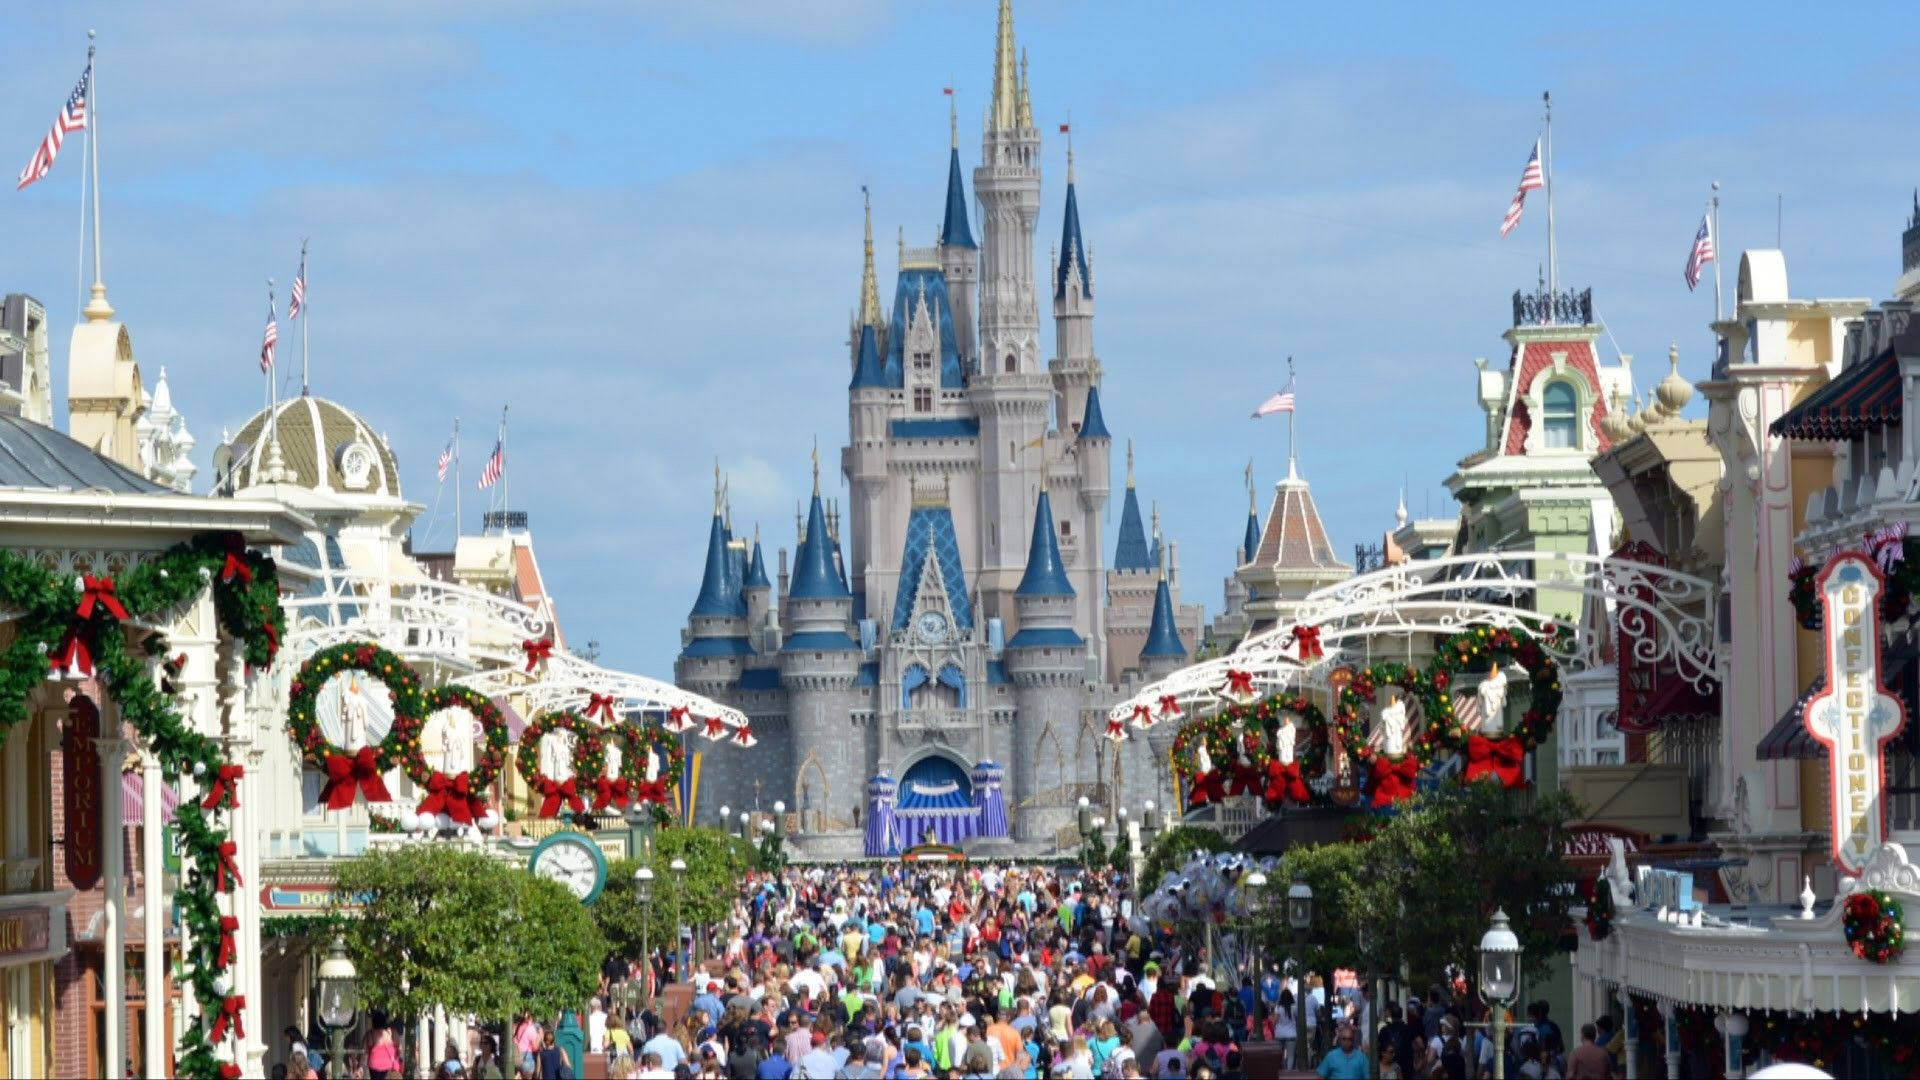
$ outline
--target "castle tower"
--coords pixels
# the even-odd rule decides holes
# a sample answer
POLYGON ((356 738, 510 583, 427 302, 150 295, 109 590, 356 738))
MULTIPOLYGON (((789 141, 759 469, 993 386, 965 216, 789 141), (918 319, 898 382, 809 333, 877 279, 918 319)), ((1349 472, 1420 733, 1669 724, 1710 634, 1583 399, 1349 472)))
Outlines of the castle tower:
POLYGON ((125 326, 113 320, 114 310, 107 301, 105 286, 97 280, 92 287, 92 298, 83 310, 85 321, 75 326, 70 337, 68 402, 70 435, 77 441, 135 471, 142 471, 135 423, 140 415, 143 397, 139 371, 125 326))
POLYGON ((1080 608, 1078 625, 1087 627, 1094 643, 1096 661, 1104 668, 1107 662, 1108 644, 1100 630, 1104 623, 1107 600, 1104 542, 1104 510, 1110 494, 1111 438, 1102 413, 1097 382, 1087 387, 1078 434, 1072 449, 1077 462, 1082 529, 1081 548, 1086 557, 1074 569, 1080 608))
POLYGON ((676 683, 707 695, 721 694, 736 681, 751 650, 748 638, 749 609, 733 574, 726 523, 723 488, 716 469, 715 497, 701 588, 690 613, 687 639, 676 663, 676 683))
POLYGON ((1069 144, 1067 188, 1061 240, 1053 270, 1053 312, 1056 335, 1056 355, 1049 365, 1055 392, 1055 414, 1062 430, 1078 430, 1083 421, 1083 409, 1089 392, 1098 385, 1100 370, 1093 348, 1092 329, 1094 311, 1090 262, 1080 224, 1071 148, 1069 144))
POLYGON ((1017 530, 1009 523, 1022 522, 1036 492, 1043 488, 1050 447, 1045 443, 1052 397, 1050 381, 1039 369, 1037 296, 1033 276, 1033 239, 1040 201, 1040 145, 1016 52, 1010 0, 1001 0, 994 61, 993 94, 983 134, 982 163, 974 172, 975 195, 981 203, 984 245, 980 261, 979 367, 970 389, 980 429, 980 534, 982 603, 990 616, 1007 617, 1010 595, 1022 572, 1017 530))
MULTIPOLYGON (((1085 681, 1084 640, 1074 629, 1074 593, 1060 557, 1048 491, 1042 490, 1038 497, 1028 559, 1013 600, 1019 619, 1019 631, 1007 642, 1004 665, 1015 687, 1014 752, 1013 760, 1015 796, 1026 800, 1063 787, 1075 773, 1056 748, 1074 745, 1078 734, 1080 693, 1085 681)), ((1021 814, 1017 828, 1020 839, 1041 839, 1065 822, 1065 805, 1046 811, 1033 808, 1021 814)))
POLYGON ((862 794, 870 760, 866 740, 855 738, 848 719, 856 704, 854 690, 862 655, 858 643, 849 635, 853 599, 835 567, 835 550, 819 489, 818 462, 815 458, 813 491, 804 532, 797 551, 786 606, 788 632, 779 659, 780 680, 788 695, 788 715, 793 749, 791 805, 803 814, 802 831, 824 831, 827 822, 849 822, 862 794))
POLYGON ((763 636, 770 626, 777 631, 777 619, 772 618, 772 587, 766 569, 761 545, 756 527, 747 573, 742 590, 747 610, 747 622, 750 640, 756 652, 762 650, 765 644, 763 636))
POLYGON ((951 146, 944 216, 939 244, 939 259, 952 305, 955 336, 964 366, 971 370, 979 358, 979 345, 975 325, 979 252, 969 225, 967 196, 964 187, 958 150, 957 113, 950 105, 951 146))

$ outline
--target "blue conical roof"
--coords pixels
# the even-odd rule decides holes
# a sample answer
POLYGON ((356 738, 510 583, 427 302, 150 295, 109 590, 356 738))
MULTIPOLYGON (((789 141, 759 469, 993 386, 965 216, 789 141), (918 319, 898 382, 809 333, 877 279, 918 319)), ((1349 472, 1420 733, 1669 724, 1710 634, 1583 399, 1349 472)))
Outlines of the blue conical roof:
POLYGON ((712 519, 701 589, 691 612, 692 616, 709 616, 730 617, 747 615, 745 604, 736 584, 731 579, 726 532, 722 516, 716 512, 712 519))
POLYGON ((1242 565, 1253 562, 1258 549, 1261 530, 1260 529, 1257 514, 1250 511, 1247 521, 1242 550, 1242 565))
POLYGON ((844 597, 850 595, 835 566, 834 545, 826 527, 822 500, 816 491, 811 501, 805 536, 796 553, 794 574, 789 587, 789 597, 816 598, 844 597))
POLYGON ((1100 405, 1097 386, 1091 386, 1088 390, 1083 418, 1078 437, 1084 439, 1098 438, 1107 439, 1112 438, 1105 424, 1100 405))
POLYGON ((1086 258, 1086 246, 1081 233, 1075 185, 1071 181, 1067 186, 1063 230, 1058 264, 1055 273, 1055 299, 1065 298, 1070 268, 1077 264, 1080 291, 1083 296, 1091 296, 1090 275, 1086 258))
POLYGON ((884 388, 888 385, 888 378, 880 356, 875 329, 872 325, 862 325, 860 334, 857 361, 849 389, 884 388))
POLYGON ((756 537, 752 547, 750 563, 745 583, 745 588, 772 588, 766 570, 760 543, 756 537))
POLYGON ((1124 571, 1150 571, 1156 569, 1147 541, 1135 490, 1130 484, 1125 491, 1122 516, 1118 534, 1113 569, 1124 571))
POLYGON ((978 248, 970 232, 967 214, 967 203, 957 146, 950 151, 950 164, 945 215, 941 235, 942 244, 952 247, 970 249, 978 248))
POLYGON ((1039 495, 1029 556, 1024 575, 1016 591, 1016 595, 1029 596, 1071 596, 1075 594, 1066 576, 1055 534, 1049 494, 1043 490, 1039 495))
POLYGON ((1140 654, 1142 658, 1167 657, 1185 658, 1186 653, 1176 629, 1168 582, 1163 575, 1157 586, 1148 636, 1140 654))

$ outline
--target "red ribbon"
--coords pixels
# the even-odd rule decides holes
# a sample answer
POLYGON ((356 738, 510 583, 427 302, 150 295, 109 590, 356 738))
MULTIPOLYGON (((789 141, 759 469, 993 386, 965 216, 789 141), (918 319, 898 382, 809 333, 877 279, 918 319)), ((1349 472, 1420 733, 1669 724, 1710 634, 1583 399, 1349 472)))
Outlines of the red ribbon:
POLYGON ((1194 807, 1204 806, 1211 802, 1220 802, 1226 798, 1224 779, 1218 769, 1203 773, 1196 773, 1191 780, 1190 805, 1194 807))
POLYGON ((718 716, 706 718, 705 736, 710 739, 719 739, 725 737, 726 727, 725 722, 718 716))
POLYGON ((220 920, 220 941, 215 968, 224 969, 230 965, 236 957, 237 949, 233 935, 239 926, 238 918, 231 916, 223 916, 220 920))
POLYGON ((280 646, 277 629, 270 616, 262 624, 261 628, 268 642, 268 652, 270 660, 276 655, 280 646))
POLYGON ((734 734, 734 742, 743 747, 750 747, 756 744, 756 740, 752 735, 748 727, 743 726, 737 729, 734 734))
POLYGON ((631 798, 634 804, 654 803, 664 805, 667 801, 667 783, 665 779, 659 779, 652 781, 642 781, 633 785, 631 798))
POLYGON ((1289 644, 1297 644, 1299 649, 1299 658, 1303 661, 1320 658, 1325 655, 1320 642, 1321 630, 1315 626, 1299 625, 1292 629, 1287 640, 1289 644))
POLYGON ((525 640, 520 644, 526 657, 526 672, 532 673, 539 662, 550 661, 554 647, 554 642, 549 638, 539 640, 525 640))
POLYGON ((601 712, 607 721, 613 723, 616 719, 613 707, 615 699, 613 695, 605 695, 590 693, 588 705, 584 713, 585 718, 592 718, 597 711, 601 712))
POLYGON ((242 884, 235 859, 238 845, 233 841, 224 841, 217 849, 216 876, 216 891, 225 892, 242 884))
POLYGON ((1385 806, 1409 798, 1414 794, 1419 762, 1415 756, 1409 754, 1396 761, 1380 756, 1375 759, 1373 770, 1373 793, 1371 805, 1375 807, 1385 806))
POLYGON ((585 812, 586 805, 577 792, 576 780, 572 777, 563 782, 557 782, 547 776, 539 779, 539 786, 543 799, 539 816, 544 818, 557 816, 563 803, 577 814, 585 812))
POLYGON ((1266 802, 1276 806, 1286 801, 1303 804, 1310 801, 1310 793, 1304 782, 1298 762, 1283 763, 1276 759, 1268 762, 1266 769, 1267 782, 1263 795, 1266 802))
POLYGON ((1125 738, 1125 732, 1123 723, 1116 719, 1109 717, 1106 735, 1117 742, 1125 738))
POLYGON ((1152 725, 1154 721, 1152 711, 1147 705, 1134 705, 1130 719, 1134 723, 1144 728, 1152 725))
POLYGON ((69 631, 61 645, 49 658, 51 672, 59 673, 77 668, 84 675, 91 676, 94 672, 94 665, 91 653, 85 641, 77 631, 69 631))
POLYGON ((693 724, 689 716, 690 708, 685 706, 669 708, 667 726, 676 732, 684 731, 693 724))
POLYGON ((623 807, 631 805, 632 795, 630 781, 624 777, 613 779, 602 776, 595 779, 596 788, 593 806, 594 810, 602 810, 612 805, 623 807))
POLYGON ((466 772, 451 776, 437 770, 429 778, 427 785, 428 794, 416 810, 421 815, 445 813, 458 824, 473 824, 485 811, 484 800, 472 793, 470 773, 466 772))
POLYGON ((225 1062, 220 1064, 219 1075, 223 1080, 241 1080, 242 1072, 241 1066, 232 1062, 225 1062))
POLYGON ((227 538, 227 550, 221 576, 222 582, 229 582, 236 578, 245 583, 250 583, 254 575, 243 559, 245 548, 244 541, 236 534, 229 534, 227 538))
POLYGON ((1261 793, 1262 789, 1263 774, 1260 768, 1249 763, 1241 762, 1234 765, 1232 771, 1232 780, 1229 795, 1236 796, 1261 793))
POLYGON ((1489 738, 1479 735, 1471 735, 1468 740, 1467 762, 1463 777, 1469 781, 1489 776, 1497 777, 1506 788, 1517 788, 1524 785, 1523 765, 1526 751, 1523 741, 1518 737, 1489 738))
POLYGON ((110 576, 97 578, 90 575, 83 575, 82 579, 84 591, 77 610, 78 616, 83 619, 90 618, 97 604, 103 606, 118 619, 125 620, 129 617, 116 595, 114 581, 110 576))
POLYGON ((235 764, 226 764, 218 767, 215 772, 214 779, 202 804, 203 809, 214 810, 224 805, 229 809, 237 809, 239 805, 237 799, 237 785, 244 772, 243 766, 235 764))
POLYGON ((1159 716, 1163 718, 1170 717, 1177 717, 1181 714, 1176 695, 1162 695, 1159 699, 1159 716))
POLYGON ((1254 694, 1253 678, 1251 673, 1234 669, 1228 669, 1226 673, 1227 679, 1227 689, 1230 694, 1246 695, 1250 696, 1254 694))
POLYGON ((224 1039, 230 1023, 236 1037, 245 1039, 243 1015, 245 1000, 244 995, 232 995, 225 998, 211 1028, 210 1036, 212 1041, 217 1043, 224 1039))
POLYGON ((353 803, 356 786, 369 803, 390 801, 392 797, 382 780, 377 764, 373 747, 363 747, 351 757, 343 754, 330 754, 324 762, 328 780, 321 796, 327 803, 329 809, 338 810, 350 807, 353 803))

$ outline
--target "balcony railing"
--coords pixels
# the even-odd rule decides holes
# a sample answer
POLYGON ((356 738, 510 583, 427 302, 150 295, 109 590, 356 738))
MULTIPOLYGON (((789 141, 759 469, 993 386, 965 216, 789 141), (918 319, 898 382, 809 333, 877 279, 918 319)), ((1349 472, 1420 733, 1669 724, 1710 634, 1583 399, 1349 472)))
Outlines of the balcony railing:
POLYGON ((1513 326, 1592 325, 1593 319, 1592 288, 1576 292, 1570 290, 1552 291, 1543 288, 1531 293, 1519 290, 1513 294, 1513 326))

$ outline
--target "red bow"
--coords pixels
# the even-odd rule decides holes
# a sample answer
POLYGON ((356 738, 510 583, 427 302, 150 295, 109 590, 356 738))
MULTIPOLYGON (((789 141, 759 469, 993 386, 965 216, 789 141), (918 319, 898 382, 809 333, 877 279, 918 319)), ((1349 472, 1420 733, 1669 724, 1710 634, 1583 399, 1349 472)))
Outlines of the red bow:
POLYGON ((225 892, 242 884, 235 858, 238 848, 234 841, 229 840, 221 843, 217 850, 216 873, 216 891, 225 892))
POLYGON ((632 802, 636 804, 654 803, 664 805, 667 801, 667 783, 664 778, 651 781, 642 781, 633 785, 632 802))
POLYGON ((616 718, 613 707, 615 699, 613 695, 605 695, 589 693, 589 702, 584 714, 588 718, 592 718, 597 711, 601 712, 609 723, 615 722, 616 718))
POLYGON ((726 729, 725 722, 718 716, 706 718, 705 736, 710 739, 720 739, 725 737, 726 729))
POLYGON ((685 706, 669 708, 667 726, 677 732, 684 731, 693 724, 690 716, 690 708, 685 706))
POLYGON ((83 575, 82 579, 84 591, 77 610, 78 616, 83 619, 90 618, 97 603, 103 606, 118 619, 126 620, 129 616, 117 597, 112 577, 94 577, 90 575, 83 575))
POLYGON ((610 779, 602 775, 596 779, 596 790, 593 806, 595 810, 603 810, 612 803, 625 808, 632 803, 631 785, 627 778, 610 779))
POLYGON ((245 1039, 243 1016, 245 1001, 244 995, 232 995, 224 998, 219 1012, 215 1019, 210 1033, 212 1041, 217 1043, 225 1038, 230 1023, 237 1038, 245 1039))
POLYGON ((585 813, 586 805, 577 792, 576 780, 572 777, 563 782, 557 782, 550 778, 544 777, 539 780, 540 793, 543 797, 543 802, 538 816, 545 818, 557 816, 563 802, 576 814, 585 813))
POLYGON ((1262 772, 1260 768, 1249 763, 1239 762, 1232 767, 1232 781, 1229 795, 1236 796, 1261 793, 1262 772))
POLYGON ((219 1075, 223 1080, 240 1080, 242 1072, 241 1066, 232 1062, 225 1062, 220 1064, 219 1075))
POLYGON ((1177 717, 1181 714, 1176 695, 1162 695, 1159 699, 1159 716, 1163 718, 1168 717, 1177 717))
POLYGON ((525 640, 520 644, 526 656, 526 672, 532 673, 538 663, 550 660, 554 647, 554 642, 550 639, 525 640))
POLYGON ((94 672, 94 665, 90 650, 85 641, 77 631, 69 631, 61 645, 49 658, 50 670, 56 673, 77 669, 84 675, 91 676, 94 672))
POLYGON ((329 754, 325 762, 328 781, 321 795, 331 810, 345 809, 353 804, 356 785, 368 803, 389 801, 392 797, 381 778, 373 747, 364 746, 350 757, 344 754, 329 754))
POLYGON ((1298 625, 1292 629, 1287 640, 1288 644, 1297 644, 1299 649, 1299 658, 1303 661, 1320 658, 1325 654, 1320 642, 1321 632, 1317 626, 1298 625))
POLYGON ((1125 736, 1124 723, 1119 720, 1109 717, 1106 735, 1116 742, 1124 740, 1125 736))
POLYGON ((445 813, 458 824, 473 824, 485 811, 484 800, 472 794, 470 773, 464 772, 453 776, 435 771, 427 782, 428 795, 416 810, 421 815, 445 813))
POLYGON ((748 727, 743 726, 735 730, 734 741, 737 745, 744 747, 752 747, 758 742, 748 727))
POLYGON ((1254 694, 1253 678, 1251 673, 1234 669, 1228 669, 1226 673, 1228 693, 1233 694, 1250 696, 1254 694))
POLYGON ((1397 760, 1388 759, 1384 756, 1376 757, 1373 768, 1373 793, 1371 805, 1375 807, 1385 806, 1409 798, 1414 794, 1419 762, 1415 756, 1410 754, 1397 760))
POLYGON ((238 953, 233 935, 239 926, 238 918, 231 916, 223 916, 220 920, 220 941, 216 963, 216 969, 224 969, 232 963, 238 953))
POLYGON ((237 784, 244 772, 243 766, 235 764, 220 765, 216 770, 214 779, 202 804, 205 810, 215 810, 224 804, 230 809, 237 809, 239 805, 237 799, 237 784))
POLYGON ((1271 807, 1287 801, 1303 804, 1310 801, 1310 793, 1303 780, 1299 762, 1282 763, 1276 759, 1268 762, 1266 767, 1267 783, 1263 793, 1264 799, 1271 807))
POLYGON ((1154 719, 1151 709, 1145 705, 1134 705, 1130 719, 1134 723, 1144 728, 1153 725, 1154 719))
POLYGON ((221 576, 222 582, 229 582, 237 577, 244 583, 251 583, 253 576, 252 572, 243 559, 245 548, 244 541, 236 534, 229 534, 227 538, 227 550, 221 576))
POLYGON ((1211 802, 1220 802, 1226 798, 1225 783, 1218 769, 1203 773, 1196 773, 1191 780, 1190 805, 1194 807, 1204 806, 1211 802))
POLYGON ((1489 738, 1479 735, 1471 735, 1468 740, 1467 762, 1463 777, 1468 781, 1490 776, 1497 777, 1506 788, 1518 788, 1524 785, 1523 766, 1526 749, 1520 737, 1489 738))

